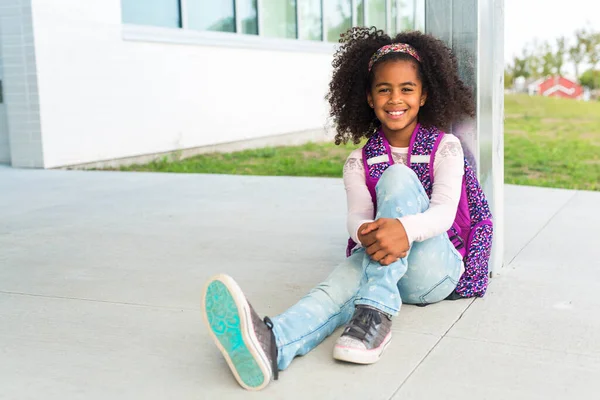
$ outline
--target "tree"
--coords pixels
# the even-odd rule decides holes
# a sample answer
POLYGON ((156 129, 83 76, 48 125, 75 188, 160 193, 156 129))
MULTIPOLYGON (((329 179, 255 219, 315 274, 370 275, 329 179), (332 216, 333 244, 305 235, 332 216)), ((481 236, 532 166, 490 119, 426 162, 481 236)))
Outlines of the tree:
POLYGON ((554 52, 550 45, 545 41, 542 47, 542 52, 540 57, 541 65, 541 77, 547 77, 552 75, 555 69, 556 61, 556 57, 554 52))
POLYGON ((536 53, 530 53, 526 58, 527 68, 529 72, 530 77, 535 78, 539 78, 542 74, 542 67, 543 61, 536 53))
POLYGON ((562 70, 564 63, 565 56, 567 49, 566 38, 563 36, 558 38, 556 44, 557 48, 554 59, 554 63, 555 71, 558 76, 562 75, 562 70))
POLYGON ((580 84, 589 87, 591 90, 600 88, 600 70, 589 69, 583 73, 579 79, 580 84))
POLYGON ((542 76, 544 71, 544 44, 540 43, 538 39, 534 39, 523 51, 523 56, 526 61, 527 69, 529 73, 530 78, 536 79, 542 76))
MULTIPOLYGON (((587 58, 591 66, 591 70, 594 71, 598 68, 597 67, 600 62, 600 32, 595 32, 591 31, 587 33, 586 39, 584 42, 587 58)), ((598 82, 597 82, 595 74, 591 73, 594 86, 595 88, 598 82)))
POLYGON ((507 89, 512 87, 514 83, 514 76, 512 72, 511 71, 510 67, 506 67, 504 71, 504 88, 507 89))
POLYGON ((526 55, 522 58, 515 56, 511 67, 511 73, 514 78, 520 77, 529 78, 531 74, 528 68, 527 60, 526 55))
POLYGON ((582 29, 575 32, 576 39, 574 45, 568 48, 568 53, 570 58, 574 65, 575 71, 576 76, 579 77, 579 67, 584 60, 586 54, 585 45, 585 40, 586 34, 585 30, 582 29))

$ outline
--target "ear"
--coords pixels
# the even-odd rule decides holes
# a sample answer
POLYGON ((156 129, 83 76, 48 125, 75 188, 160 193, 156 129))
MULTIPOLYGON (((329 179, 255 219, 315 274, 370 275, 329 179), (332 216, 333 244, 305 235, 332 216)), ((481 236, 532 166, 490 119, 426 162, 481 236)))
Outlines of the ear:
POLYGON ((373 98, 369 90, 367 93, 367 100, 370 107, 373 108, 373 98))
POLYGON ((425 105, 427 98, 427 93, 424 91, 423 90, 420 101, 420 105, 421 107, 425 105))

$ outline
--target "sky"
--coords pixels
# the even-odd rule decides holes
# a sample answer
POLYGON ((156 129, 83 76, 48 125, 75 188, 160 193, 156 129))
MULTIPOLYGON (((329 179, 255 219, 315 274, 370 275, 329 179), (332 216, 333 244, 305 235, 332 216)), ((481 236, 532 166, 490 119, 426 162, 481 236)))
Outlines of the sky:
MULTIPOLYGON (((554 44, 556 38, 564 35, 569 39, 574 39, 574 32, 588 24, 596 31, 600 31, 600 0, 504 0, 505 14, 505 63, 511 62, 513 55, 521 55, 526 44, 531 42, 536 38, 541 41, 547 40, 554 44)), ((566 66, 571 70, 571 65, 566 66)))

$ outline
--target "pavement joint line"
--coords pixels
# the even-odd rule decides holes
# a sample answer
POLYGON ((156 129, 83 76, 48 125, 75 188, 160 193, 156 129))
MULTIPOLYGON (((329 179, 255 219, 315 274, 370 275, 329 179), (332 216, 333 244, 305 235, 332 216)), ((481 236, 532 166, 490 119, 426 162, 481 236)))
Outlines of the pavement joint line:
POLYGON ((422 364, 428 357, 437 347, 440 342, 445 338, 448 333, 456 324, 468 310, 475 302, 476 298, 470 302, 470 303, 460 314, 457 318, 452 324, 439 338, 436 342, 431 348, 413 369, 407 377, 406 377, 388 400, 392 400, 403 386, 418 369, 422 364))
POLYGON ((16 292, 0 290, 0 294, 15 295, 19 296, 36 297, 52 299, 71 300, 89 302, 111 304, 132 306, 139 307, 154 308, 174 310, 187 311, 199 311, 198 309, 192 308, 182 307, 164 306, 147 304, 124 302, 82 298, 62 296, 43 295, 19 292, 16 292))
POLYGON ((577 190, 572 193, 571 197, 567 199, 567 200, 546 222, 535 234, 531 239, 524 244, 509 262, 503 266, 508 267, 522 252, 549 224, 574 198, 579 191, 577 190))
POLYGON ((600 359, 600 355, 594 355, 592 354, 575 352, 548 348, 534 346, 532 345, 518 344, 499 341, 495 341, 487 340, 476 338, 470 338, 459 336, 454 336, 450 335, 445 337, 471 342, 486 343, 493 344, 502 345, 515 348, 525 349, 529 349, 546 352, 558 354, 564 354, 582 356, 596 360, 600 359))

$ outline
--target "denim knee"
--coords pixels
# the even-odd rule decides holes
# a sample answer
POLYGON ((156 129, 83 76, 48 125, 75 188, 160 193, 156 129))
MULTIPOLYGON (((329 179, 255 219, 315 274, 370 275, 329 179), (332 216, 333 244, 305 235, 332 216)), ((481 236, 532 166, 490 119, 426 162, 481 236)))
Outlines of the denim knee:
POLYGON ((393 192, 404 189, 404 185, 410 185, 420 183, 418 178, 414 171, 408 167, 402 164, 394 164, 388 168, 382 175, 377 184, 376 188, 378 192, 382 191, 388 194, 393 194, 393 192))
POLYGON ((411 199, 420 199, 419 203, 428 208, 429 200, 415 172, 407 166, 400 164, 394 164, 387 169, 382 175, 376 187, 376 191, 378 206, 381 207, 381 202, 390 199, 402 198, 408 201, 411 199))

